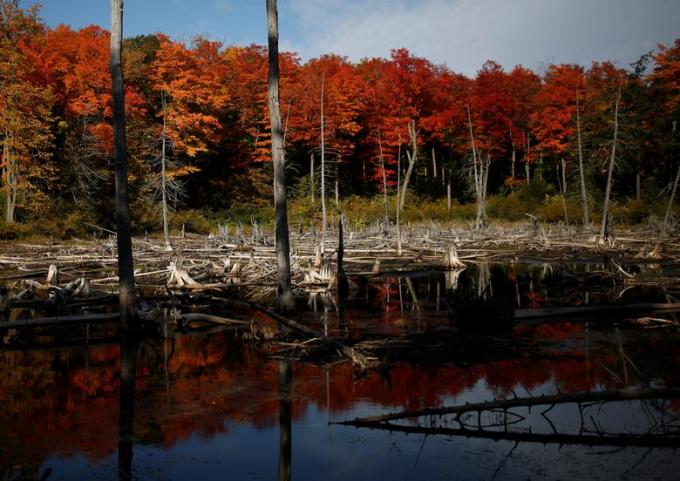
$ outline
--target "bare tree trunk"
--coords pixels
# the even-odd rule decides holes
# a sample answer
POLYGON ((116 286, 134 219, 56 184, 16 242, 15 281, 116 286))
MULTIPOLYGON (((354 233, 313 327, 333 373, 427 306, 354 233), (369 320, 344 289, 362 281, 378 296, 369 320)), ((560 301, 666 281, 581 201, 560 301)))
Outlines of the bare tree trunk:
POLYGON ((383 181, 383 193, 385 216, 385 229, 389 224, 389 218, 387 196, 387 185, 385 164, 384 159, 381 141, 380 131, 378 131, 378 140, 380 157, 380 161, 382 173, 383 181))
MULTIPOLYGON (((561 200, 562 202, 565 219, 565 223, 569 225, 569 221, 566 203, 564 190, 562 182, 560 180, 560 174, 558 166, 556 164, 556 172, 558 181, 561 200)), ((564 170, 564 162, 562 162, 562 167, 564 170)))
POLYGON ((485 161, 481 156, 478 160, 475 140, 474 136, 470 110, 468 104, 467 109, 469 128, 473 158, 473 177, 477 204, 476 229, 480 229, 484 223, 486 218, 485 204, 486 190, 486 185, 488 181, 488 167, 490 164, 490 157, 487 156, 488 162, 485 170, 485 161))
POLYGON ((291 285, 289 231, 287 213, 287 205, 285 171, 285 159, 283 147, 283 135, 281 123, 279 99, 279 83, 278 16, 276 0, 267 0, 268 36, 268 61, 269 65, 268 86, 269 107, 271 123, 272 153, 274 172, 274 195, 276 215, 276 248, 278 275, 277 298, 277 310, 284 312, 293 312, 295 305, 291 285))
POLYGON ((166 120, 167 114, 167 109, 165 92, 162 92, 162 99, 163 118, 161 139, 162 143, 161 154, 161 179, 162 213, 163 220, 164 242, 166 251, 172 251, 172 248, 170 240, 168 216, 167 196, 166 187, 166 154, 167 132, 166 120))
POLYGON ((562 186, 562 190, 564 195, 566 195, 567 189, 567 185, 566 166, 566 162, 564 158, 565 157, 562 157, 561 162, 562 186))
POLYGON ((583 220, 584 227, 588 228, 590 225, 589 217, 587 193, 585 181, 585 176, 583 160, 583 156, 581 132, 580 113, 580 102, 577 94, 577 107, 576 111, 577 123, 577 136, 578 144, 579 166, 579 170, 581 189, 583 220))
POLYGON ((669 222, 678 185, 680 178, 680 166, 679 164, 676 175, 671 192, 671 194, 667 206, 662 227, 662 237, 666 237, 669 222))
POLYGON ((619 87, 615 104, 614 121, 614 129, 613 140, 607 180, 601 226, 599 239, 602 243, 608 235, 608 230, 609 202, 611 193, 613 173, 615 163, 619 124, 618 119, 619 105, 620 103, 622 86, 620 84, 619 87))
POLYGON ((5 172, 6 208, 6 223, 12 223, 15 221, 16 195, 16 184, 15 161, 11 151, 12 150, 10 138, 10 134, 6 132, 5 137, 2 162, 0 164, 5 166, 5 172))
POLYGON ((314 189, 315 191, 314 180, 314 153, 313 150, 310 154, 310 191, 311 203, 313 206, 315 199, 315 194, 314 189))
POLYGON ((511 173, 511 178, 514 182, 514 180, 516 176, 516 167, 515 169, 516 163, 516 153, 515 148, 513 142, 512 149, 512 154, 511 173))
POLYGON ((438 175, 437 169, 436 156, 435 149, 436 148, 432 147, 432 155, 433 175, 435 179, 436 179, 438 175))
POLYGON ((397 242, 397 252, 400 257, 402 253, 402 242, 400 220, 400 210, 401 196, 399 187, 401 182, 401 150, 402 142, 400 132, 398 135, 398 145, 397 168, 397 197, 396 220, 397 242))
POLYGON ((411 142, 411 151, 407 151, 407 155, 409 163, 406 174, 405 175, 401 193, 399 205, 399 209, 402 211, 409 182, 414 169, 417 155, 417 134, 415 120, 410 120, 408 126, 408 131, 411 142))
POLYGON ((135 285, 128 199, 127 168, 125 122, 124 85, 122 62, 123 18, 123 0, 111 0, 111 24, 110 69, 112 80, 114 148, 117 234, 119 293, 122 330, 129 329, 135 324, 136 316, 135 293, 135 285))
POLYGON ((321 155, 321 193, 322 215, 322 224, 321 247, 322 256, 325 255, 326 226, 327 224, 326 198, 325 191, 325 148, 324 101, 325 73, 323 73, 321 80, 320 111, 320 133, 321 155))
POLYGON ((527 139, 525 157, 525 170, 526 182, 528 185, 531 181, 530 174, 530 167, 529 158, 531 143, 529 134, 526 135, 527 139))
POLYGON ((635 190, 636 200, 640 202, 641 196, 641 174, 639 170, 636 172, 635 185, 635 190))
POLYGON ((449 183, 447 185, 447 211, 450 212, 451 210, 452 201, 451 196, 451 185, 450 180, 449 183))

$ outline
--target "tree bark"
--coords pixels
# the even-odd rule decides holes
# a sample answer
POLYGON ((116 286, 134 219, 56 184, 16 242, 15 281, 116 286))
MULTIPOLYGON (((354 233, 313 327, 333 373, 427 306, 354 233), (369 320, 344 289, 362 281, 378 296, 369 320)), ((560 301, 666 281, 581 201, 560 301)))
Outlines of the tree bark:
POLYGON ((117 238, 120 311, 121 313, 121 327, 125 330, 131 328, 136 322, 135 288, 128 194, 124 92, 124 82, 122 64, 123 17, 123 0, 111 0, 111 23, 110 68, 112 79, 114 149, 117 238))
POLYGON ((382 173, 383 181, 383 195, 385 215, 385 229, 389 224, 389 218, 387 196, 387 185, 385 164, 384 159, 381 140, 380 132, 378 130, 378 140, 380 157, 380 161, 382 173))
POLYGON ((608 231, 609 202, 611 193, 613 173, 615 163, 619 124, 618 117, 622 86, 619 85, 615 104, 613 141, 610 159, 605 195, 599 240, 603 242, 608 235, 607 231, 608 231))
POLYGON ((166 154, 167 132, 166 117, 167 119, 167 109, 165 92, 162 92, 162 99, 163 118, 161 139, 162 143, 161 154, 161 184, 162 208, 163 226, 165 250, 168 251, 172 251, 172 248, 170 240, 168 216, 168 211, 166 185, 166 154))
POLYGON ((3 158, 0 165, 4 165, 5 171, 6 206, 6 223, 13 223, 15 220, 16 194, 16 183, 15 162, 13 158, 9 133, 6 132, 3 150, 3 158))
POLYGON ((411 142, 411 151, 407 151, 407 155, 409 163, 402 187, 399 205, 399 210, 403 209, 406 194, 408 187, 415 165, 417 154, 417 133, 415 120, 410 120, 408 126, 408 131, 411 142))
POLYGON ((576 111, 577 123, 577 138, 578 144, 579 166, 579 170, 581 190, 583 217, 583 224, 587 229, 590 225, 588 207, 587 191, 586 190, 585 177, 583 159, 582 140, 581 135, 580 112, 580 102, 577 94, 577 107, 576 111))
POLYGON ((433 173, 433 177, 436 179, 438 175, 437 169, 436 156, 435 149, 436 148, 432 147, 432 157, 433 173))
POLYGON ((321 192, 322 214, 322 224, 321 247, 322 257, 325 253, 326 228, 327 220, 326 200, 325 189, 325 151, 324 108, 324 98, 325 74, 322 74, 321 83, 320 106, 320 130, 321 164, 321 192))
POLYGON ((662 237, 665 237, 667 233, 668 224, 672 210, 673 204, 677 189, 680 178, 680 166, 679 164, 676 175, 671 192, 664 218, 662 229, 662 237))
POLYGON ((311 204, 313 205, 315 200, 314 183, 314 154, 313 150, 310 154, 310 190, 311 204))
POLYGON ((267 0, 268 36, 268 61, 269 65, 268 84, 268 95, 271 124, 272 150, 272 156, 274 171, 274 196, 276 215, 276 234, 275 239, 278 276, 276 307, 280 312, 293 312, 295 305, 291 285, 289 231, 287 213, 287 205, 285 171, 285 161, 283 147, 283 135, 281 123, 279 97, 279 83, 278 16, 276 0, 267 0))

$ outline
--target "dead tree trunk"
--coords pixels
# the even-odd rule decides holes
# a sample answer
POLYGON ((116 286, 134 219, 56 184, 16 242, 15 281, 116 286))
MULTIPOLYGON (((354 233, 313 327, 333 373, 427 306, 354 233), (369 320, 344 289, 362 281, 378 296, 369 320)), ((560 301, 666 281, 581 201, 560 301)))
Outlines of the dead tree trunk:
POLYGON ((402 145, 401 136, 399 132, 398 137, 398 144, 397 167, 397 197, 396 220, 397 248, 397 252, 400 257, 402 253, 402 242, 400 220, 400 213, 401 195, 399 186, 401 181, 401 149, 402 145))
POLYGON ((314 152, 313 150, 310 154, 310 190, 311 204, 313 205, 315 200, 314 183, 314 152))
POLYGON ((11 136, 8 130, 5 134, 3 150, 3 155, 2 162, 0 164, 5 166, 4 178, 5 182, 6 198, 6 223, 13 223, 15 220, 17 189, 16 160, 13 152, 11 136))
POLYGON ((527 133, 526 140, 525 164, 525 172, 526 182, 528 185, 531 181, 530 176, 530 168, 529 157, 531 144, 530 139, 530 135, 528 134, 527 133))
POLYGON ((614 120, 614 126, 613 141, 611 153, 604 202, 599 241, 603 242, 608 235, 609 202, 611 193, 613 173, 616 156, 616 149, 618 137, 619 121, 618 117, 622 86, 620 84, 619 86, 615 103, 614 120))
POLYGON ((583 156, 581 132, 580 113, 580 102, 577 94, 576 114, 577 124, 577 137, 578 145, 579 165, 579 169, 583 216, 583 224, 587 229, 590 225, 588 207, 587 190, 586 192, 585 176, 583 160, 583 156))
POLYGON ((409 182, 414 169, 417 155, 417 133, 415 120, 410 120, 408 126, 408 131, 411 144, 411 150, 406 152, 409 163, 402 187, 399 205, 399 209, 402 211, 409 182))
POLYGON ((477 155, 476 145, 474 136, 470 110, 468 105, 467 110, 472 151, 473 157, 473 176, 474 186, 477 204, 477 212, 475 228, 480 229, 486 221, 485 199, 486 197, 486 186, 488 182, 488 168, 490 165, 490 156, 487 155, 486 162, 482 157, 477 155))
POLYGON ((325 253, 326 228, 327 220, 326 200, 325 189, 325 145, 324 98, 325 74, 322 74, 321 83, 320 106, 320 136, 321 158, 321 193, 322 215, 322 224, 321 247, 322 257, 325 253))
POLYGON ((123 0, 111 0, 111 23, 110 70, 112 78, 113 114, 116 208, 118 264, 120 311, 121 315, 121 328, 126 329, 131 328, 136 319, 135 288, 128 196, 124 93, 124 84, 122 64, 123 14, 123 0))
POLYGON ((382 147, 381 140, 380 132, 378 130, 378 139, 380 159, 380 163, 382 172, 383 182, 383 195, 385 215, 385 229, 389 224, 388 202, 387 199, 387 185, 385 164, 384 159, 382 147))
POLYGON ((289 231, 288 226, 285 169, 285 160, 283 148, 283 135, 281 123, 279 99, 279 87, 278 16, 276 0, 267 0, 268 36, 268 60, 269 64, 268 87, 269 107, 271 123, 272 155, 274 170, 274 195, 276 215, 276 234, 275 238, 278 274, 277 297, 277 310, 284 312, 292 312, 295 306, 291 285, 289 231))
POLYGON ((161 149, 161 192, 163 227, 165 251, 172 251, 172 248, 170 240, 168 216, 168 211, 166 185, 166 158, 167 128, 166 122, 167 114, 167 108, 165 92, 161 93, 163 118, 161 140, 162 144, 161 149))
POLYGON ((437 169, 436 156, 435 148, 433 146, 432 148, 432 157, 433 173, 433 177, 436 179, 438 175, 437 169))
POLYGON ((662 227, 662 237, 666 237, 669 222, 672 210, 673 204, 677 189, 680 178, 680 166, 679 164, 677 171, 675 179, 672 188, 670 197, 667 206, 662 227))

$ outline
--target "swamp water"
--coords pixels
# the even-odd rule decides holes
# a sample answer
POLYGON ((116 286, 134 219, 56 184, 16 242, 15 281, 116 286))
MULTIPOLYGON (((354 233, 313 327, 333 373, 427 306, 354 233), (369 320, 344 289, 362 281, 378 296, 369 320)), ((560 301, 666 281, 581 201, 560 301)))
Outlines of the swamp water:
POLYGON ((341 303, 321 294, 309 296, 308 309, 298 317, 320 331, 351 337, 446 333, 463 341, 439 347, 436 358, 427 355, 392 358, 383 369, 357 376, 348 361, 321 366, 309 360, 274 359, 264 355, 231 329, 195 336, 176 334, 174 340, 152 339, 126 345, 98 343, 94 331, 90 343, 50 349, 19 348, 5 343, 0 352, 0 480, 138 479, 143 480, 279 480, 600 479, 678 479, 680 440, 680 399, 654 399, 566 402, 439 416, 429 415, 392 422, 389 429, 334 424, 359 417, 494 400, 559 395, 565 399, 582 392, 633 392, 640 387, 680 388, 680 334, 676 328, 645 328, 627 323, 601 323, 601 315, 569 322, 530 322, 496 325, 487 318, 499 310, 583 305, 606 302, 668 302, 678 297, 678 290, 654 281, 663 267, 639 274, 649 281, 635 287, 611 286, 597 276, 597 265, 570 266, 568 272, 547 265, 472 265, 461 273, 435 271, 362 278, 349 299, 341 303), (461 308, 463 298, 476 300, 461 308))

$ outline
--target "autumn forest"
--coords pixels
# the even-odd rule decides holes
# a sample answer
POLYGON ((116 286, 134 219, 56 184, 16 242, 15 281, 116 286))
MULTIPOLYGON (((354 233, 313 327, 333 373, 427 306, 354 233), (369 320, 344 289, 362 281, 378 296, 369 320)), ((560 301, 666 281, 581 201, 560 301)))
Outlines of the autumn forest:
MULTIPOLYGON (((281 105, 289 196, 301 200, 297 212, 312 213, 320 207, 321 113, 323 107, 326 196, 337 201, 396 194, 398 182, 409 195, 406 204, 424 202, 446 205, 447 189, 451 192, 454 212, 433 209, 433 216, 466 218, 474 215, 462 206, 476 201, 473 156, 481 168, 488 166, 486 185, 492 216, 514 219, 536 211, 546 220, 580 222, 586 208, 595 219, 600 216, 613 140, 615 106, 620 96, 618 145, 612 197, 619 204, 618 219, 624 222, 644 221, 645 206, 664 203, 676 172, 678 140, 680 41, 640 55, 638 62, 624 68, 605 61, 590 65, 550 64, 535 72, 519 65, 507 71, 491 59, 481 64, 476 77, 467 77, 403 49, 395 49, 389 58, 368 58, 356 64, 332 53, 303 62, 295 53, 281 52, 281 105), (564 209, 558 195, 566 196, 564 209)), ((255 215, 268 221, 271 202, 271 140, 267 102, 267 48, 258 45, 230 46, 200 38, 184 44, 160 34, 124 39, 125 99, 131 208, 134 232, 158 231, 161 176, 177 230, 184 224, 207 230, 199 220, 255 215)), ((111 227, 113 146, 111 80, 108 70, 109 31, 95 25, 75 31, 65 24, 51 29, 41 22, 38 8, 22 9, 2 1, 0 52, 0 119, 2 166, 3 237, 15 237, 25 223, 41 224, 40 219, 71 216, 70 235, 82 234, 76 226, 83 222, 111 227)), ((64 235, 62 224, 45 234, 64 235)))

